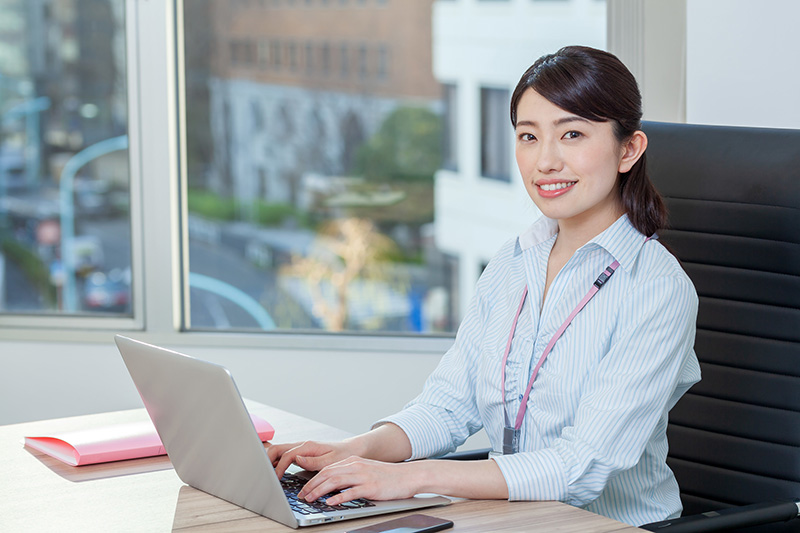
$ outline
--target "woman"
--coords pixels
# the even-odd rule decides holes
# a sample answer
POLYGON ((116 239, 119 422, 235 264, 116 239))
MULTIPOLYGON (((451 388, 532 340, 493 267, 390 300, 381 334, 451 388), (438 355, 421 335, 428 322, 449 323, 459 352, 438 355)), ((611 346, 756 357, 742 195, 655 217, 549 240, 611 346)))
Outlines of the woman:
POLYGON ((452 346, 426 383, 423 392, 399 413, 380 422, 368 433, 340 442, 273 445, 268 451, 280 476, 291 463, 318 472, 300 495, 312 501, 335 489, 350 489, 327 499, 331 505, 355 498, 392 499, 430 492, 466 498, 528 500, 561 500, 636 526, 681 514, 678 486, 665 461, 667 412, 690 386, 700 379, 699 365, 693 352, 697 298, 692 284, 675 259, 653 236, 665 223, 665 208, 646 173, 645 152, 648 139, 640 129, 641 99, 634 77, 614 55, 587 47, 567 47, 541 58, 523 75, 511 98, 511 121, 516 133, 516 159, 528 193, 544 216, 500 250, 481 275, 474 298, 452 346), (495 453, 484 461, 403 461, 448 453, 481 428, 486 429, 495 453))

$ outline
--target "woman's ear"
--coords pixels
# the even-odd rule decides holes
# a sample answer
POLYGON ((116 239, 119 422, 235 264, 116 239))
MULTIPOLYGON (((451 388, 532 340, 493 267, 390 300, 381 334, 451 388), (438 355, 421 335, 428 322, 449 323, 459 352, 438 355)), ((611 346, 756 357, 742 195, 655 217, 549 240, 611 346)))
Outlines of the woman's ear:
POLYGON ((648 139, 643 131, 637 129, 623 145, 623 151, 618 170, 619 173, 625 173, 631 170, 631 169, 644 153, 648 144, 648 139))

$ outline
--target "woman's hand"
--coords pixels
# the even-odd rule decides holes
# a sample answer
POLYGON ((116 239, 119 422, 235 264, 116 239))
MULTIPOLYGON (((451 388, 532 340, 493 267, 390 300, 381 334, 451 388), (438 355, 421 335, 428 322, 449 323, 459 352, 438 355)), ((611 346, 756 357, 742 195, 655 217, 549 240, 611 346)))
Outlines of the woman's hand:
POLYGON ((293 463, 306 470, 313 471, 319 471, 332 464, 352 456, 356 456, 388 462, 396 462, 403 461, 411 456, 411 444, 404 431, 396 425, 391 423, 386 423, 366 433, 338 442, 309 442, 273 445, 267 449, 268 455, 279 477, 282 477, 288 467, 293 463))
POLYGON ((425 462, 395 463, 386 463, 353 456, 325 467, 308 482, 298 494, 298 498, 303 498, 307 501, 314 501, 327 494, 338 490, 347 489, 326 499, 327 505, 336 505, 358 498, 365 498, 375 500, 389 500, 413 497, 425 482, 425 462))
POLYGON ((358 453, 357 446, 347 441, 331 443, 324 442, 306 441, 307 442, 272 445, 267 449, 268 456, 275 468, 278 478, 282 477, 288 467, 292 464, 296 464, 305 470, 312 471, 319 471, 325 467, 358 453))

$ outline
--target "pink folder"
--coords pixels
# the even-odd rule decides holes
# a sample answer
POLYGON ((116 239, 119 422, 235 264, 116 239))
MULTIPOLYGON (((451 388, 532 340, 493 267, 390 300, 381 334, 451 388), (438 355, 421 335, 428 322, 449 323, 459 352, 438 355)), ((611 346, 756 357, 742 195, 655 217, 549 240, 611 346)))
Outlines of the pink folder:
MULTIPOLYGON (((24 444, 72 466, 77 466, 167 454, 150 419, 146 421, 112 425, 99 428, 68 432, 46 436, 25 437, 24 444)), ((258 416, 249 414, 262 441, 269 441, 274 436, 274 429, 270 424, 258 416)))

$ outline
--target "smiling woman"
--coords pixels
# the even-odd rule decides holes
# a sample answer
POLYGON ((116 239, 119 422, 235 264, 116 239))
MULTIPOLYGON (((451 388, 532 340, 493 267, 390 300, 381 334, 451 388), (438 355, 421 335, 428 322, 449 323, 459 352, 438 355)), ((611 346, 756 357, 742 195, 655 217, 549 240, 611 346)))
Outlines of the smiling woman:
MULTIPOLYGON (((517 131, 517 160, 524 179, 526 175, 523 165, 527 168, 532 157, 523 142, 536 139, 526 128, 548 126, 543 113, 548 113, 551 124, 550 134, 560 133, 563 140, 560 146, 577 148, 570 151, 572 161, 580 165, 582 155, 593 161, 606 157, 616 159, 615 170, 609 161, 606 177, 616 185, 617 191, 608 191, 611 200, 619 200, 619 214, 626 213, 635 227, 644 235, 651 235, 666 223, 666 211, 663 202, 647 176, 645 151, 647 146, 647 138, 641 130, 642 100, 635 78, 616 57, 609 53, 582 47, 567 47, 555 54, 540 58, 522 77, 512 96, 510 116, 512 124, 517 131), (535 119, 542 114, 541 125, 535 119)), ((526 179, 526 187, 534 202, 541 196, 534 194, 526 179)), ((537 163, 546 165, 548 161, 539 154, 537 163)), ((547 184, 551 177, 541 177, 542 183, 547 184)))
POLYGON ((644 136, 641 132, 623 146, 614 137, 612 124, 608 122, 592 122, 573 115, 552 104, 533 89, 528 89, 519 101, 518 111, 516 157, 525 186, 531 198, 544 215, 560 220, 560 227, 569 224, 577 230, 581 225, 590 225, 581 231, 595 234, 607 227, 623 213, 620 194, 617 184, 617 176, 631 167, 641 155, 644 136))
POLYGON ((644 169, 645 135, 639 130, 641 99, 634 78, 614 55, 587 47, 568 47, 539 59, 522 77, 512 97, 511 117, 517 133, 517 160, 527 191, 544 215, 516 239, 507 242, 487 266, 478 283, 476 295, 451 347, 426 383, 423 392, 402 411, 379 422, 372 431, 341 443, 284 444, 269 449, 279 475, 293 462, 306 469, 320 471, 300 494, 311 501, 341 487, 350 489, 327 500, 331 505, 357 497, 381 499, 431 492, 460 497, 523 500, 560 500, 635 525, 680 515, 681 507, 677 483, 666 463, 667 412, 701 376, 693 349, 697 302, 693 285, 674 257, 651 234, 663 223, 663 206, 644 169), (489 460, 462 462, 444 461, 400 462, 452 452, 481 427, 486 430, 494 451, 489 460))

